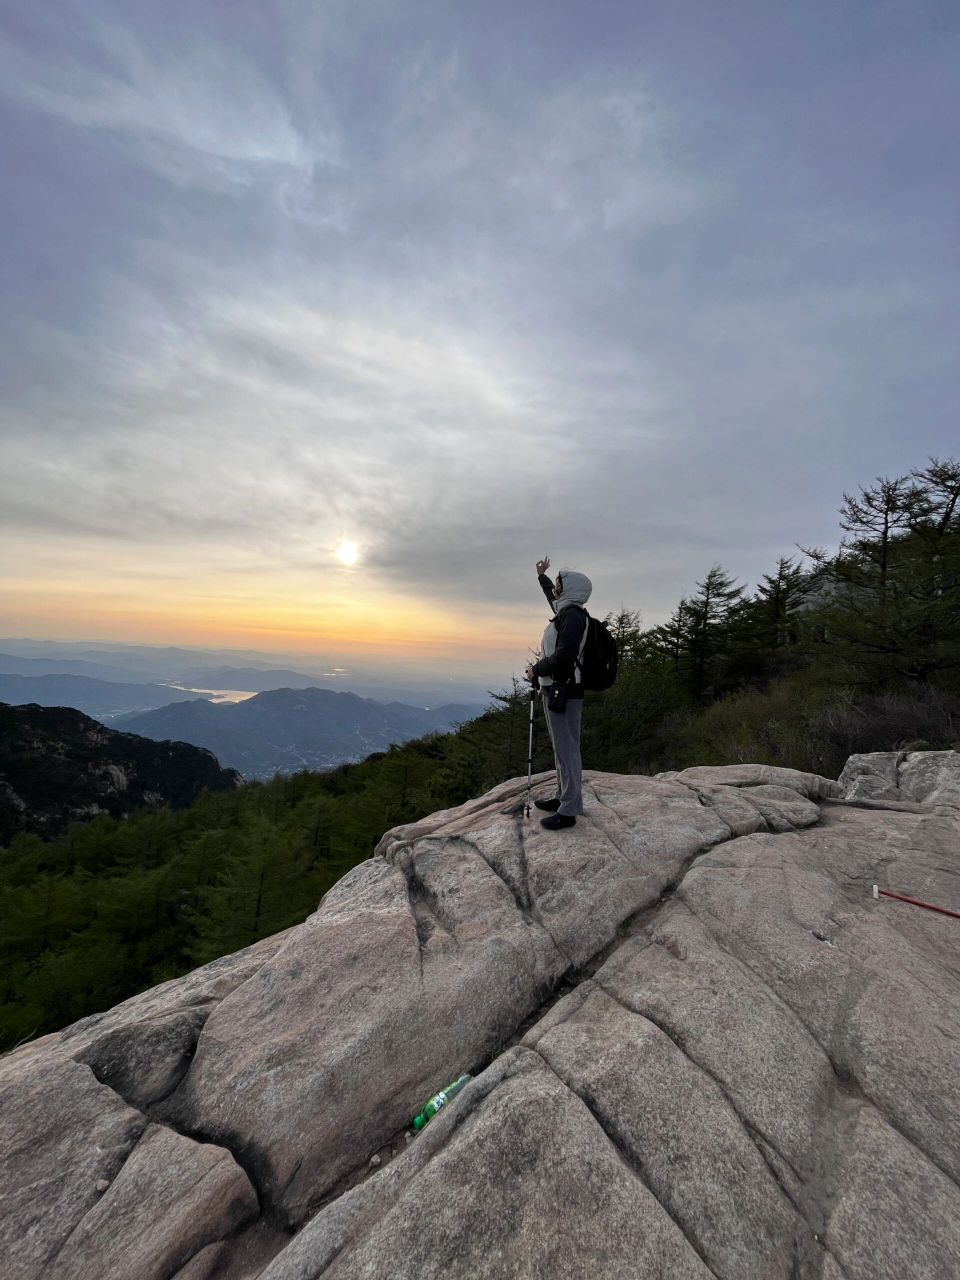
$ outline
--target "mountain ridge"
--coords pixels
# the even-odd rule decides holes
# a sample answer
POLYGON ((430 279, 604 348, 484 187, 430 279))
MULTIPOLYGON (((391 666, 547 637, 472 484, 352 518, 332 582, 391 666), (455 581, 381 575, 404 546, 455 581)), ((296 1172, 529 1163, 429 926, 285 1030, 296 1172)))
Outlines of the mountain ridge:
POLYGON ((158 744, 132 734, 115 731, 72 708, 43 707, 36 704, 12 707, 0 702, 0 845, 6 845, 19 831, 49 837, 62 833, 71 822, 104 813, 118 818, 138 809, 168 805, 172 808, 188 808, 204 790, 228 790, 241 783, 235 770, 222 769, 212 753, 183 742, 158 744))
POLYGON ((310 687, 302 689, 272 689, 237 703, 175 703, 148 713, 120 717, 117 725, 154 740, 183 740, 208 749, 224 764, 237 769, 249 777, 268 777, 277 772, 332 768, 431 732, 449 732, 455 725, 480 713, 478 708, 453 704, 429 710, 398 703, 386 704, 349 692, 310 687))
POLYGON ((135 668, 85 659, 61 657, 27 657, 0 652, 0 675, 38 676, 43 675, 71 676, 84 676, 110 683, 134 684, 141 683, 166 683, 137 672, 135 668), (137 674, 141 674, 141 679, 137 679, 137 674))
POLYGON ((103 680, 83 675, 50 673, 42 675, 16 675, 0 674, 0 701, 12 705, 32 704, 51 707, 68 707, 109 723, 122 715, 155 709, 176 701, 208 701, 211 695, 183 690, 151 682, 129 683, 103 680))
POLYGON ((321 682, 331 675, 310 674, 283 667, 268 668, 238 667, 225 665, 210 669, 195 668, 179 674, 178 683, 220 689, 236 689, 254 693, 271 691, 280 688, 291 688, 324 687, 321 682))

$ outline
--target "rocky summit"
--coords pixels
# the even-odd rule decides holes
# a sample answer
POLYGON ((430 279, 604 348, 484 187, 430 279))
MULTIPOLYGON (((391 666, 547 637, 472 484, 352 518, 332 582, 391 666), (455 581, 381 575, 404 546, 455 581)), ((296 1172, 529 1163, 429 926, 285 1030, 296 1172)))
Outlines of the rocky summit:
MULTIPOLYGON (((464 805, 386 833, 371 860, 349 872, 305 923, 0 1058, 0 1274, 7 1280, 324 1280, 504 1277, 920 1280, 960 1276, 960 919, 873 893, 873 886, 960 911, 960 755, 950 752, 853 756, 838 781, 761 765, 697 768, 653 777, 585 773, 585 815, 573 829, 548 834, 524 811, 525 777, 464 805), (414 1138, 410 1119, 432 1093, 465 1071, 475 1079, 414 1138)), ((533 794, 545 795, 552 778, 539 776, 533 794)))

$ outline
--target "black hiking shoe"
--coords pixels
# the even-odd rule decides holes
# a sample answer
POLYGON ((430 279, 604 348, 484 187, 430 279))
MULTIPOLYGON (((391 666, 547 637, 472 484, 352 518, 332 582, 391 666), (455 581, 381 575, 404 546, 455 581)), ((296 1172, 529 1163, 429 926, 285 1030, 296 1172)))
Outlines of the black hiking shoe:
POLYGON ((552 831, 558 830, 574 826, 576 822, 575 816, 555 813, 552 816, 541 820, 540 824, 542 828, 552 831))
POLYGON ((555 797, 550 799, 535 800, 534 803, 537 808, 549 813, 555 813, 558 809, 561 802, 559 798, 555 797))

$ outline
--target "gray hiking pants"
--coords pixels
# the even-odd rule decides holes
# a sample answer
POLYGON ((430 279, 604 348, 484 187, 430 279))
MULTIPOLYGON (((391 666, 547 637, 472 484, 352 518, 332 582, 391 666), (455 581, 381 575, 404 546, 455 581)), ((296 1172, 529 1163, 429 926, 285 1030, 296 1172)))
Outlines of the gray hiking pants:
POLYGON ((548 690, 544 690, 542 696, 547 725, 554 752, 558 784, 557 793, 560 799, 559 813, 570 816, 583 814, 582 793, 582 767, 580 745, 580 736, 583 700, 569 698, 564 713, 557 713, 550 710, 547 704, 548 690))

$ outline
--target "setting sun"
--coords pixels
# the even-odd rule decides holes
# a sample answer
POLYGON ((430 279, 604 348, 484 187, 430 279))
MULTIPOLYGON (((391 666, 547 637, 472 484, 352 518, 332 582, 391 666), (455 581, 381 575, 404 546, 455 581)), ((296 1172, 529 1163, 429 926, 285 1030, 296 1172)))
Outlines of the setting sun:
POLYGON ((338 547, 336 553, 337 557, 341 563, 348 566, 353 565, 357 562, 359 552, 357 544, 352 541, 343 541, 338 547))

